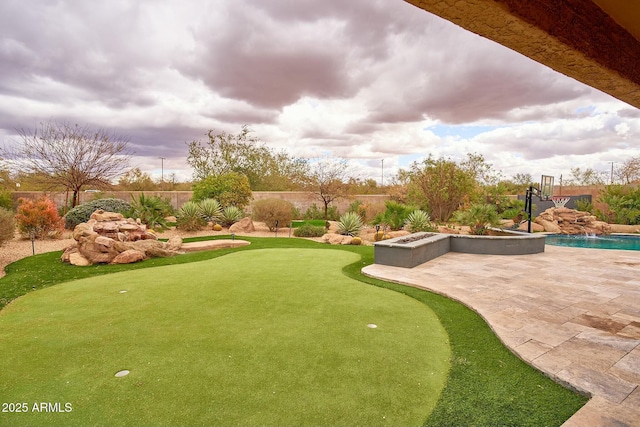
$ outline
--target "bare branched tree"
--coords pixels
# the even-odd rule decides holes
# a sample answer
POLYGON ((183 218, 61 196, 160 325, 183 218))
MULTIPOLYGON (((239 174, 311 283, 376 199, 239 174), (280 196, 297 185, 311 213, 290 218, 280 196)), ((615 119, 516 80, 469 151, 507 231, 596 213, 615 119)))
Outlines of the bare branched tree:
POLYGON ((79 194, 83 187, 93 187, 99 189, 109 188, 112 180, 122 173, 128 167, 131 153, 127 150, 128 140, 105 129, 93 130, 86 126, 71 125, 65 122, 51 122, 43 123, 35 129, 20 129, 18 133, 21 139, 17 147, 10 152, 4 153, 5 157, 10 158, 14 166, 20 171, 41 177, 49 188, 63 188, 73 193, 72 205, 77 206, 79 199, 79 194))
POLYGON ((619 182, 623 184, 628 184, 635 183, 640 181, 640 157, 636 157, 626 160, 622 165, 617 167, 615 174, 619 182))
POLYGON ((310 170, 307 187, 314 197, 323 203, 325 221, 328 217, 328 208, 331 203, 338 199, 348 196, 348 188, 346 184, 348 170, 347 165, 347 161, 343 159, 324 157, 310 163, 310 170))

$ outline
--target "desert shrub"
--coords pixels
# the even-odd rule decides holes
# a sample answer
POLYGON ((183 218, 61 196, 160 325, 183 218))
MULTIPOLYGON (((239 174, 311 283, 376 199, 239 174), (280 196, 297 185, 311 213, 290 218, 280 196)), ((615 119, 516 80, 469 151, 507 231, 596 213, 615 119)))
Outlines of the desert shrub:
POLYGON ((382 224, 386 225, 393 230, 399 230, 403 228, 410 213, 416 210, 416 208, 412 206, 402 204, 395 201, 390 200, 385 202, 385 211, 377 215, 374 219, 374 224, 382 224))
POLYGON ((574 201, 574 205, 576 210, 584 212, 594 213, 594 207, 592 203, 589 199, 584 198, 580 198, 580 199, 574 201))
POLYGON ((359 200, 354 200, 349 206, 347 210, 347 212, 352 212, 358 214, 361 218, 364 223, 367 219, 367 205, 363 203, 363 202, 359 200))
POLYGON ((36 200, 20 198, 16 218, 19 230, 24 237, 32 237, 38 239, 46 238, 59 233, 62 228, 62 220, 57 211, 55 204, 50 199, 42 197, 36 200))
POLYGON ((189 201, 180 208, 176 214, 176 224, 177 228, 187 231, 196 231, 201 229, 207 224, 203 217, 199 204, 193 201, 189 201))
POLYGON ((127 216, 140 219, 142 223, 153 229, 157 229, 160 230, 168 227, 165 218, 173 213, 173 209, 168 200, 165 200, 157 196, 146 197, 142 192, 136 200, 132 194, 131 210, 127 216))
POLYGON ((103 209, 105 211, 119 213, 126 215, 132 210, 132 206, 124 200, 112 198, 94 200, 80 205, 79 205, 72 209, 64 216, 65 224, 65 228, 72 229, 79 224, 88 221, 92 213, 99 209, 103 209))
POLYGON ((198 203, 199 205, 201 214, 205 221, 210 222, 217 222, 221 220, 222 214, 222 206, 216 199, 208 198, 202 200, 198 203))
POLYGON ((525 213, 522 209, 514 208, 511 208, 504 210, 500 215, 501 218, 511 220, 515 223, 513 224, 518 224, 524 219, 526 214, 525 213))
POLYGON ((634 188, 629 186, 615 185, 610 185, 601 193, 598 201, 607 205, 607 207, 604 212, 597 211, 597 218, 611 223, 620 224, 635 225, 640 224, 640 187, 634 188))
POLYGON ((13 212, 10 210, 0 207, 0 246, 7 241, 13 239, 15 231, 15 220, 13 212))
MULTIPOLYGON (((324 211, 318 208, 315 203, 308 208, 303 216, 303 219, 308 220, 320 220, 320 219, 324 220, 324 211)), ((327 212, 327 220, 331 220, 335 221, 339 218, 339 214, 336 206, 329 206, 327 212)))
POLYGON ((14 208, 14 204, 13 199, 11 195, 11 192, 7 191, 4 191, 0 190, 0 208, 3 208, 12 212, 14 208))
POLYGON ((243 209, 249 202, 252 196, 248 178, 243 174, 235 172, 229 172, 221 175, 209 176, 193 185, 193 201, 200 201, 209 198, 218 200, 222 206, 236 206, 243 209))
POLYGON ((316 226, 309 224, 306 224, 294 229, 294 236, 299 237, 322 237, 326 232, 325 226, 316 226))
POLYGON ((340 218, 337 225, 338 226, 337 231, 338 234, 346 235, 357 236, 363 228, 364 224, 361 218, 357 213, 353 212, 348 212, 343 215, 340 218))
POLYGON ((406 219, 405 226, 409 232, 413 233, 418 232, 437 231, 437 227, 431 222, 430 217, 427 213, 421 210, 415 210, 409 214, 406 219))
POLYGON ((270 231, 276 230, 276 221, 279 227, 289 226, 293 218, 293 205, 286 200, 272 198, 274 199, 265 199, 256 201, 253 205, 252 212, 252 216, 254 220, 264 222, 268 227, 270 231))
POLYGON ((454 215, 454 220, 464 225, 470 226, 470 233, 477 235, 486 235, 488 232, 488 227, 497 225, 501 222, 495 205, 485 204, 472 204, 469 209, 462 211, 457 211, 454 215))
POLYGON ((228 206, 223 209, 221 217, 219 221, 222 226, 228 227, 233 224, 237 222, 244 217, 244 212, 239 208, 235 206, 228 206))

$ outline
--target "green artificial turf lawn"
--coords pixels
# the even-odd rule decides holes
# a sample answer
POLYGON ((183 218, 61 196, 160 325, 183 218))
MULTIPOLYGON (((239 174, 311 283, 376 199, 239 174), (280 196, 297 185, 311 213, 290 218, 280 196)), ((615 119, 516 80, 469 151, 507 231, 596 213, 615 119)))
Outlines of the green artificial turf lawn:
POLYGON ((323 220, 293 220, 291 224, 292 228, 297 228, 306 225, 325 227, 327 221, 323 220))
POLYGON ((446 381, 451 357, 448 336, 434 312, 425 304, 400 293, 362 283, 342 274, 342 268, 359 262, 361 256, 346 250, 280 249, 237 251, 220 258, 185 264, 133 270, 78 280, 33 292, 0 311, 0 340, 2 346, 0 395, 4 401, 28 403, 29 413, 1 413, 0 425, 422 425, 436 404, 446 381), (59 402, 62 409, 70 402, 72 412, 40 413, 32 411, 35 402, 59 402), (115 373, 123 369, 131 370, 128 376, 116 379, 115 373))
MULTIPOLYGON (((562 387, 520 360, 504 347, 483 320, 471 310, 456 302, 436 294, 363 276, 360 269, 374 262, 374 251, 372 246, 332 246, 298 238, 263 238, 241 237, 252 244, 241 248, 196 252, 169 258, 157 258, 130 265, 98 265, 79 268, 60 262, 61 252, 46 253, 22 259, 6 267, 7 275, 0 280, 0 308, 21 295, 71 280, 127 271, 135 271, 156 266, 183 264, 225 256, 229 253, 269 248, 291 248, 323 250, 339 250, 358 254, 361 258, 341 269, 345 275, 359 281, 407 295, 429 306, 437 315, 448 334, 451 348, 451 363, 449 377, 435 408, 425 425, 434 426, 559 426, 585 404, 588 399, 562 387)), ((186 239, 192 241, 231 238, 229 236, 186 239)))

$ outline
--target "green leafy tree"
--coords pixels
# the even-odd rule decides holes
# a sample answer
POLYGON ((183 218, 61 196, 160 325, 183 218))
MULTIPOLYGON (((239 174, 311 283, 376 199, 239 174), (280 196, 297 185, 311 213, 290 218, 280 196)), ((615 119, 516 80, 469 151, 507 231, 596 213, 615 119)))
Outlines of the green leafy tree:
POLYGON ((476 173, 461 167, 453 161, 444 159, 435 159, 430 157, 419 163, 414 161, 408 173, 409 181, 408 199, 430 213, 431 217, 437 221, 446 222, 456 210, 466 202, 469 202, 477 187, 476 173))
POLYGON ((217 176, 211 175, 201 180, 193 185, 193 201, 198 202, 208 198, 218 200, 223 207, 230 206, 236 206, 242 209, 247 206, 252 197, 249 181, 245 175, 235 172, 228 172, 217 176))
POLYGON ((306 160, 291 157, 285 151, 275 152, 250 134, 252 130, 245 124, 239 133, 234 135, 225 132, 215 133, 212 129, 207 133, 208 141, 193 141, 188 144, 189 153, 186 161, 194 170, 194 179, 201 181, 210 176, 219 176, 232 172, 243 174, 248 178, 250 187, 253 191, 261 191, 270 190, 275 191, 299 189, 304 183, 308 166, 306 160))

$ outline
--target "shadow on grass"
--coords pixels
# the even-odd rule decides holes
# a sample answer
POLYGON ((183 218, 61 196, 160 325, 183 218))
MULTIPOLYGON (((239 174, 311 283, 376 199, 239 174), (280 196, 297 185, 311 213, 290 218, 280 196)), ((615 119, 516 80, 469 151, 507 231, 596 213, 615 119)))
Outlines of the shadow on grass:
MULTIPOLYGON (((561 386, 523 362, 507 349, 478 315, 461 304, 427 291, 373 279, 361 274, 361 269, 373 262, 373 246, 334 246, 296 238, 261 238, 241 237, 252 244, 240 248, 198 252, 167 258, 156 258, 135 264, 121 265, 101 265, 78 267, 62 263, 59 251, 29 257, 6 266, 7 275, 0 280, 0 308, 26 293, 64 282, 99 275, 151 267, 186 263, 215 258, 237 251, 272 248, 305 248, 343 250, 358 253, 362 259, 345 267, 342 271, 350 278, 405 294, 429 306, 439 317, 449 336, 452 353, 451 368, 447 384, 435 409, 425 424, 429 426, 495 425, 542 426, 560 425, 586 403, 587 399, 561 386)), ((184 239, 190 241, 210 240, 214 237, 184 239)), ((215 239, 226 238, 230 236, 216 236, 215 239)))

